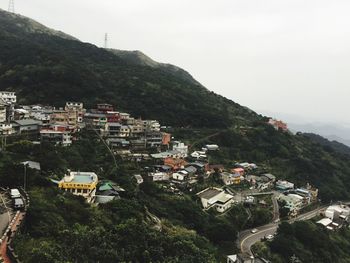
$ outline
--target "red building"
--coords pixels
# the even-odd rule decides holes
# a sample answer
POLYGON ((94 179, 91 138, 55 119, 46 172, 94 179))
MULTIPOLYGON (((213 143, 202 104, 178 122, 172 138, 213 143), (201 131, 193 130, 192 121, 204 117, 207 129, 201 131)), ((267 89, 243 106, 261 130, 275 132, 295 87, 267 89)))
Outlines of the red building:
POLYGON ((107 122, 110 123, 116 123, 120 122, 120 114, 117 112, 113 112, 114 111, 110 112, 107 112, 106 114, 107 122))
POLYGON ((287 124, 280 120, 271 119, 270 118, 268 123, 273 126, 276 130, 288 131, 288 127, 287 124))
POLYGON ((169 145, 169 144, 171 140, 171 134, 167 133, 162 133, 162 145, 169 145))

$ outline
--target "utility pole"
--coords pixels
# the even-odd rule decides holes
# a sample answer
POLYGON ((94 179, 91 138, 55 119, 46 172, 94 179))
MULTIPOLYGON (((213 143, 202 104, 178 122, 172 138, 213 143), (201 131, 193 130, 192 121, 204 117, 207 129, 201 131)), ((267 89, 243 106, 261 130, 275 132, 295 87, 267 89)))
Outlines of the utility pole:
POLYGON ((109 34, 105 33, 104 46, 105 49, 109 48, 108 47, 108 35, 109 34))
POLYGON ((8 12, 15 13, 15 7, 14 0, 9 0, 8 12))
POLYGON ((24 191, 26 191, 26 187, 27 181, 26 183, 27 179, 27 168, 28 162, 25 162, 23 163, 24 167, 24 191))

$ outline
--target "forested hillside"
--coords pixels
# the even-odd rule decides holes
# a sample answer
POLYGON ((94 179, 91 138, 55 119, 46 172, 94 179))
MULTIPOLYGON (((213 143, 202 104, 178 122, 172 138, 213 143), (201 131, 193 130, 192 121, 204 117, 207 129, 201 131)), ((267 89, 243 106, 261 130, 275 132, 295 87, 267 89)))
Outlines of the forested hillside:
POLYGON ((327 148, 333 149, 335 151, 339 153, 350 155, 350 147, 344 144, 337 141, 331 141, 319 135, 312 133, 303 133, 303 135, 309 138, 316 143, 320 144, 327 148))
POLYGON ((62 105, 68 100, 78 100, 84 102, 87 107, 91 107, 99 102, 108 102, 116 105, 118 109, 127 111, 136 116, 158 119, 164 124, 180 126, 215 127, 228 127, 235 124, 246 123, 259 118, 255 113, 221 96, 209 91, 193 80, 189 74, 185 79, 183 70, 178 74, 160 67, 143 66, 136 63, 130 63, 130 59, 124 60, 111 52, 87 43, 60 37, 60 34, 47 34, 49 29, 30 26, 32 22, 0 10, 0 89, 17 91, 22 103, 38 103, 58 105, 62 105), (28 24, 27 28, 21 24, 28 24))
POLYGON ((313 263, 346 263, 350 261, 350 244, 349 240, 350 236, 350 228, 345 228, 334 232, 327 230, 323 227, 313 222, 297 222, 293 224, 283 223, 279 226, 277 237, 266 245, 258 244, 255 248, 258 254, 263 255, 274 263, 304 262, 313 263))

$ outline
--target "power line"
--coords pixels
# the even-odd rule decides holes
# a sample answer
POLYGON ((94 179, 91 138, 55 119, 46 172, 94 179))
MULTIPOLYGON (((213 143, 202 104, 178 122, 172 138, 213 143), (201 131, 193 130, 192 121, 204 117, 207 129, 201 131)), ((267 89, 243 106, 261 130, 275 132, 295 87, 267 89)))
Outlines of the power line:
POLYGON ((15 13, 15 5, 14 0, 9 0, 8 12, 15 13))

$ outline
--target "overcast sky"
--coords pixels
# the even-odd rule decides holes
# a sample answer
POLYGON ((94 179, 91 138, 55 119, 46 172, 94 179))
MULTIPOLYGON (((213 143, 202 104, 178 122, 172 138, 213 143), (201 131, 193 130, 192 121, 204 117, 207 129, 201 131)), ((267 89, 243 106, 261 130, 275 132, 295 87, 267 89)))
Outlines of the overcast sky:
MULTIPOLYGON (((156 60, 177 65, 187 70, 199 81, 208 88, 254 110, 276 113, 277 117, 281 113, 300 116, 307 121, 333 121, 350 123, 349 108, 350 84, 350 0, 343 0, 210 0, 45 0, 16 0, 16 12, 35 19, 48 26, 65 32, 87 42, 102 46, 105 32, 109 33, 109 47, 130 50, 140 50, 156 60)), ((0 7, 7 10, 8 0, 0 0, 0 7)))

